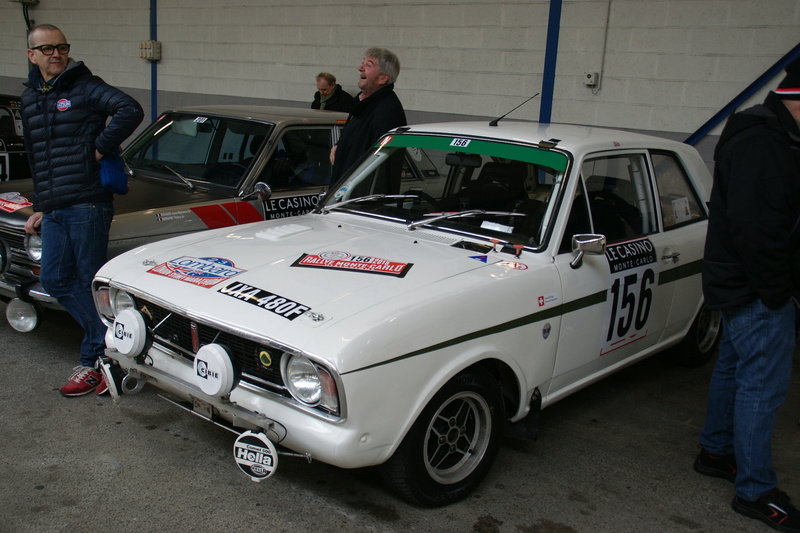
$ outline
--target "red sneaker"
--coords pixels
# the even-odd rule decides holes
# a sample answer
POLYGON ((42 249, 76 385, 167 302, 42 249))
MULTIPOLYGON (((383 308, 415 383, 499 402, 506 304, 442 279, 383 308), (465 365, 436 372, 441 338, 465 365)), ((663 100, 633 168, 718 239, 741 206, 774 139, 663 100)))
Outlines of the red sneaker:
POLYGON ((98 396, 106 394, 109 390, 105 377, 101 371, 100 373, 100 382, 97 386, 96 391, 95 391, 98 396))
POLYGON ((73 373, 68 383, 59 389, 63 396, 70 397, 79 396, 87 394, 96 389, 102 380, 102 375, 90 367, 79 366, 74 368, 73 373))

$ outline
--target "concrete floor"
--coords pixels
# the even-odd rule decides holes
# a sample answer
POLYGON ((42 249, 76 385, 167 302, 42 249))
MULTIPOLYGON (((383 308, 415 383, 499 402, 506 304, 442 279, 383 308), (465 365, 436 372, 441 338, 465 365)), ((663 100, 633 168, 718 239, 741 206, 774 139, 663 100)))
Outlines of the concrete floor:
MULTIPOLYGON (((253 483, 237 469, 232 457, 233 435, 186 413, 156 397, 156 388, 146 387, 139 395, 122 397, 118 402, 92 395, 66 400, 57 391, 76 364, 81 332, 66 315, 50 313, 48 322, 31 334, 18 334, 0 319, 0 430, 0 532, 251 532, 404 532, 549 533, 586 532, 709 532, 770 531, 764 524, 741 517, 729 508, 734 489, 728 482, 697 475, 692 468, 711 366, 698 369, 677 368, 660 356, 644 361, 578 393, 543 411, 538 442, 505 440, 496 463, 481 487, 464 501, 442 509, 421 509, 408 505, 390 493, 374 470, 345 471, 316 462, 282 457, 277 474, 262 483, 253 483)), ((773 448, 774 462, 783 488, 800 504, 800 380, 794 372, 791 395, 779 413, 773 448)))

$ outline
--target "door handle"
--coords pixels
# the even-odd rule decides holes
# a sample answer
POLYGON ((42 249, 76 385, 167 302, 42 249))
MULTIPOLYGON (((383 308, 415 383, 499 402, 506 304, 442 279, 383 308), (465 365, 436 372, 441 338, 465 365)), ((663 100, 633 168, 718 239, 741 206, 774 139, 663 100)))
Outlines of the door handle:
POLYGON ((679 260, 680 252, 672 252, 669 250, 665 250, 664 255, 660 256, 662 261, 667 261, 672 258, 673 263, 677 263, 679 260))

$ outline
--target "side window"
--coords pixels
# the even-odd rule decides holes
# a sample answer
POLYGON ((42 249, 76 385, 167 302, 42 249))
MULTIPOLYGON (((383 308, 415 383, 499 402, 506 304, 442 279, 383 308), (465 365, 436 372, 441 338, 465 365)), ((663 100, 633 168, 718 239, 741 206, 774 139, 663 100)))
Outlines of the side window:
POLYGON ((259 181, 264 181, 273 189, 295 188, 313 186, 324 186, 330 183, 332 169, 329 158, 330 149, 332 145, 331 132, 328 128, 318 128, 314 129, 290 129, 284 132, 275 151, 259 177, 259 181))
POLYGON ((581 169, 591 213, 593 232, 603 234, 607 237, 608 242, 615 242, 637 238, 655 232, 657 227, 652 192, 649 182, 645 156, 641 154, 626 154, 624 155, 613 155, 586 160, 581 169))
POLYGON ((665 230, 706 218, 702 209, 700 201, 690 183, 687 175, 674 154, 657 152, 652 154, 652 160, 655 173, 661 212, 661 219, 665 230))

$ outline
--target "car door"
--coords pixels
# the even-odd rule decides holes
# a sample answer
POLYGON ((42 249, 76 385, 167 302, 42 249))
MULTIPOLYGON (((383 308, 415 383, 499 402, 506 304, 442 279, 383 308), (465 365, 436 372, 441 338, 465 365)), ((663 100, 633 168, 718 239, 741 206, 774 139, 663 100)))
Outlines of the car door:
POLYGON ((660 340, 668 319, 675 284, 661 282, 677 264, 670 255, 675 253, 675 243, 660 232, 648 152, 642 150, 593 154, 579 163, 580 178, 573 193, 572 204, 555 263, 561 276, 566 311, 562 319, 558 350, 550 393, 555 396, 567 394, 571 389, 599 378, 611 368, 623 364, 654 345, 660 340), (575 255, 567 244, 575 233, 604 234, 608 240, 604 255, 585 255, 580 266, 574 266, 575 255))
POLYGON ((700 195, 694 187, 684 164, 678 154, 666 151, 652 151, 651 158, 657 188, 659 215, 665 246, 664 254, 668 261, 672 261, 672 266, 660 279, 660 283, 671 283, 674 287, 674 296, 666 326, 662 338, 667 339, 686 330, 697 313, 702 300, 701 261, 703 256, 707 217, 700 195))
POLYGON ((265 219, 273 219, 299 215, 310 211, 318 204, 321 194, 325 193, 330 183, 332 171, 329 155, 337 133, 337 128, 330 126, 287 127, 281 134, 265 166, 260 172, 256 181, 266 183, 274 193, 263 205, 265 219))

